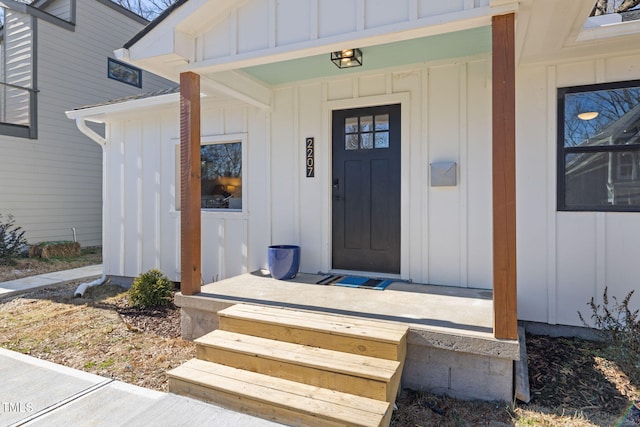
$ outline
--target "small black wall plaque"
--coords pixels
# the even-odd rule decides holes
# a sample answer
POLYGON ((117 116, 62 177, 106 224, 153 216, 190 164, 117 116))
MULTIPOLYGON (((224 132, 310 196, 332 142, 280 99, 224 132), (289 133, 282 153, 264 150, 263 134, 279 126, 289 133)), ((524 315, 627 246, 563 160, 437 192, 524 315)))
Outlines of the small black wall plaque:
POLYGON ((306 177, 315 177, 315 158, 314 160, 315 154, 314 139, 315 138, 311 137, 306 139, 305 143, 306 155, 306 177))

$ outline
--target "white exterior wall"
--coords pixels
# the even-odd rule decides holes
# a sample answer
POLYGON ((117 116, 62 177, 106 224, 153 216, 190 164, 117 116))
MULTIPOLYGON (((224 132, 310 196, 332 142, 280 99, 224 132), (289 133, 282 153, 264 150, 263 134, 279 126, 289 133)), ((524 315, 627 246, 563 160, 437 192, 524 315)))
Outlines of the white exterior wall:
POLYGON ((636 79, 640 78, 640 55, 584 60, 579 62, 523 67, 517 70, 517 171, 518 175, 517 192, 518 284, 519 318, 553 324, 582 325, 576 312, 581 311, 586 320, 591 316, 591 309, 586 305, 594 296, 596 303, 601 303, 605 285, 610 295, 622 300, 631 289, 637 289, 640 266, 636 258, 638 237, 640 233, 640 214, 617 212, 556 212, 557 88, 571 86, 636 79))
POLYGON ((200 61, 214 60, 228 56, 248 54, 271 48, 283 48, 320 39, 339 41, 344 42, 344 35, 358 32, 370 35, 378 34, 380 28, 396 25, 402 26, 422 21, 422 25, 450 20, 475 18, 478 11, 489 7, 489 0, 474 1, 462 0, 437 1, 431 0, 396 0, 392 2, 372 0, 280 0, 276 2, 267 0, 250 0, 235 9, 221 22, 216 24, 213 29, 207 29, 196 37, 202 40, 196 59, 200 61))
MULTIPOLYGON (((180 213, 176 208, 179 185, 179 109, 175 106, 165 110, 128 114, 127 117, 110 120, 107 130, 109 143, 105 152, 109 183, 106 203, 110 210, 105 225, 107 243, 104 248, 105 270, 108 275, 134 277, 154 267, 162 270, 171 280, 180 281, 180 213)), ((244 203, 242 212, 218 211, 202 211, 202 270, 205 283, 255 270, 265 265, 266 248, 269 244, 268 139, 268 113, 239 104, 220 106, 203 100, 202 111, 202 141, 242 141, 244 146, 243 167, 243 189, 244 203)))
POLYGON ((402 102, 403 115, 402 144, 402 256, 401 277, 419 283, 431 283, 454 286, 492 288, 491 220, 490 89, 490 65, 486 56, 474 59, 363 74, 342 78, 276 88, 272 126, 272 239, 274 244, 301 244, 301 270, 310 272, 327 271, 331 268, 331 201, 329 192, 331 180, 331 144, 330 123, 332 110, 398 103, 402 102), (459 184, 455 187, 429 187, 429 162, 454 161, 459 165, 459 184), (316 139, 316 178, 306 178, 304 166, 304 140, 312 135, 316 139))
POLYGON ((37 43, 38 57, 37 70, 38 106, 38 140, 0 136, 0 214, 14 214, 17 225, 26 230, 29 243, 51 240, 72 239, 72 227, 76 228, 78 241, 84 246, 101 244, 102 184, 102 155, 100 147, 79 132, 73 121, 66 119, 64 112, 77 107, 142 92, 147 92, 167 86, 167 82, 144 72, 142 89, 107 78, 107 57, 113 56, 113 49, 121 46, 141 28, 141 24, 96 1, 77 1, 76 31, 69 31, 39 19, 37 25, 37 43))
MULTIPOLYGON (((402 277, 420 283, 488 288, 492 287, 491 220, 490 89, 490 64, 487 56, 466 60, 357 75, 338 79, 312 81, 274 89, 274 109, 269 113, 247 106, 218 106, 203 98, 202 139, 234 140, 243 134, 246 139, 246 161, 243 165, 243 194, 246 198, 243 212, 202 212, 203 279, 206 283, 266 266, 266 249, 269 244, 298 244, 302 247, 301 271, 313 273, 330 269, 331 110, 402 102, 403 113, 402 160, 403 187, 402 192, 402 277), (429 188, 429 162, 452 160, 459 164, 459 186, 445 188, 429 188), (314 136, 316 145, 316 177, 306 179, 304 165, 304 140, 314 136)), ((179 280, 179 214, 175 211, 176 171, 176 146, 179 142, 178 111, 174 108, 162 113, 146 111, 139 116, 109 120, 108 172, 110 217, 107 228, 109 247, 106 274, 132 277, 156 266, 174 280, 179 280)))

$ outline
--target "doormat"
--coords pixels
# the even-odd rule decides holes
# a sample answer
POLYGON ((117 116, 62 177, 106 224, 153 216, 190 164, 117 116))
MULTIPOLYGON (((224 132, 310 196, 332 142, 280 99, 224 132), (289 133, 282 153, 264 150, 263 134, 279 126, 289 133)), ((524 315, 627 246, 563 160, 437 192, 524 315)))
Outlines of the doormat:
POLYGON ((335 286, 341 286, 355 288, 362 288, 378 290, 383 290, 393 282, 392 280, 385 280, 373 279, 365 277, 351 276, 339 276, 333 275, 324 278, 316 283, 316 284, 335 286))

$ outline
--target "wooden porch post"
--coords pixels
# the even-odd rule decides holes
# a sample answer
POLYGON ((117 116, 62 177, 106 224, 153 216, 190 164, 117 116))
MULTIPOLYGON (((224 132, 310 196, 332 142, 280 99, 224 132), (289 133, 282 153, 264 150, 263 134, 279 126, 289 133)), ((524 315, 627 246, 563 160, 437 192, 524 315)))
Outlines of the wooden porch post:
POLYGON ((492 17, 492 82, 493 184, 493 254, 494 260, 493 275, 494 337, 500 339, 517 339, 517 292, 516 269, 516 196, 515 139, 515 58, 514 35, 514 13, 492 17))
POLYGON ((200 78, 198 74, 191 72, 186 72, 180 74, 180 144, 181 220, 181 281, 180 290, 185 295, 192 295, 200 292, 201 288, 201 183, 200 148, 200 78))

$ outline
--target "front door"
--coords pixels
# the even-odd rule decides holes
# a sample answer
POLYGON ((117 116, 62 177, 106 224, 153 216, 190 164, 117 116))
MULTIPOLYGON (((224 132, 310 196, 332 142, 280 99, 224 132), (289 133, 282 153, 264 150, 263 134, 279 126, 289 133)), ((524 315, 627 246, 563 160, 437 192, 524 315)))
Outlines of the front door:
POLYGON ((333 147, 332 212, 332 268, 337 269, 400 274, 400 236, 401 190, 400 179, 401 165, 400 104, 356 109, 334 111, 332 130, 333 147))

